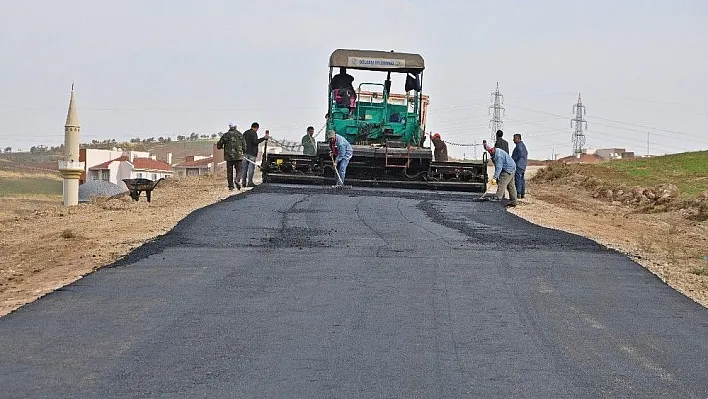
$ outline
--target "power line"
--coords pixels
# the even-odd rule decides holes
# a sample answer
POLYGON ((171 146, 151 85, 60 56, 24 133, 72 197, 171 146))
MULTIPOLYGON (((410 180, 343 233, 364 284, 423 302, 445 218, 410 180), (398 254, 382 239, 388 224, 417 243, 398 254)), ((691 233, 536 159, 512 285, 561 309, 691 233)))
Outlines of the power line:
MULTIPOLYGON (((700 136, 689 134, 684 132, 660 128, 653 126, 638 124, 594 116, 591 118, 594 119, 609 121, 615 123, 644 128, 645 129, 652 129, 652 135, 660 135, 653 132, 654 131, 661 131, 681 135, 695 139, 700 136)), ((567 116, 537 110, 517 105, 511 105, 511 106, 531 112, 553 116, 564 120, 567 116)), ((642 133, 646 133, 646 130, 640 130, 625 128, 593 122, 596 125, 613 128, 642 133)), ((671 138, 671 136, 666 136, 662 136, 671 138)), ((700 139, 698 142, 702 142, 700 139)))

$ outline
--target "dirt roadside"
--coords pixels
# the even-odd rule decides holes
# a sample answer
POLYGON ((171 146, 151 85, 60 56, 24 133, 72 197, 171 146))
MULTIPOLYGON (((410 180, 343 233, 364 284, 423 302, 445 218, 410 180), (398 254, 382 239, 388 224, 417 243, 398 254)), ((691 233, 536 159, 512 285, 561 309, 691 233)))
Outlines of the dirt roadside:
POLYGON ((0 258, 0 317, 23 305, 76 280, 98 268, 113 262, 147 241, 167 232, 192 211, 216 202, 231 195, 238 195, 238 191, 228 191, 224 172, 212 177, 192 177, 181 180, 161 182, 152 194, 152 202, 148 204, 143 196, 138 203, 127 197, 84 204, 68 208, 62 207, 60 198, 4 198, 0 207, 0 247, 2 251, 0 258))

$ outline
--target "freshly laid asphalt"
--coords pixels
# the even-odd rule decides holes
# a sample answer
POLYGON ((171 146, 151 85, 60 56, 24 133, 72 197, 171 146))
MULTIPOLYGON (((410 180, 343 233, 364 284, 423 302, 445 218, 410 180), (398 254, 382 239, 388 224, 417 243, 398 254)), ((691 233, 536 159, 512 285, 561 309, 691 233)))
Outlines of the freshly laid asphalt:
POLYGON ((97 398, 120 397, 373 398, 463 397, 486 398, 708 398, 708 310, 678 293, 626 257, 584 238, 536 226, 506 212, 499 203, 478 201, 479 195, 385 190, 265 185, 194 212, 167 234, 140 248, 120 261, 0 318, 0 398, 97 398))

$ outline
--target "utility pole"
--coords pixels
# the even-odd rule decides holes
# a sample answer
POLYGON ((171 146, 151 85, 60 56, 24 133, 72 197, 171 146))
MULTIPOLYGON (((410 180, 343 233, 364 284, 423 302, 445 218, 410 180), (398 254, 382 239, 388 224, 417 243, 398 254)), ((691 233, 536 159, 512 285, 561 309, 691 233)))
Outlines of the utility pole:
POLYGON ((583 124, 585 125, 585 129, 587 129, 587 122, 584 118, 586 115, 586 109, 582 102, 581 97, 579 92, 578 103, 573 105, 573 111, 575 114, 575 118, 571 120, 571 128, 575 124, 572 138, 573 148, 573 156, 579 157, 582 152, 586 142, 586 139, 583 128, 583 124))
POLYGON ((646 155, 648 158, 649 154, 650 136, 650 127, 647 132, 647 145, 646 155))
POLYGON ((495 92, 491 93, 493 104, 489 107, 492 118, 490 120, 489 127, 491 131, 491 143, 494 143, 496 139, 496 132, 503 129, 502 115, 503 113, 505 117, 505 109, 502 105, 504 100, 503 96, 499 90, 498 83, 497 81, 495 92))

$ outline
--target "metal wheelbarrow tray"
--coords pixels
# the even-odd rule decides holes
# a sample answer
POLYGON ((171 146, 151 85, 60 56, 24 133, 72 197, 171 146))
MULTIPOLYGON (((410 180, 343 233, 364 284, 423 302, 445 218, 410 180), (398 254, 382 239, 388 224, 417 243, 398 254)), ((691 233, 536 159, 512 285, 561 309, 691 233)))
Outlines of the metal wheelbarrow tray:
POLYGON ((123 181, 126 185, 129 191, 130 191, 130 195, 133 200, 138 201, 141 193, 144 191, 148 202, 151 202, 151 192, 159 183, 159 182, 165 178, 161 178, 155 181, 149 179, 141 178, 137 178, 133 179, 123 179, 123 181))

